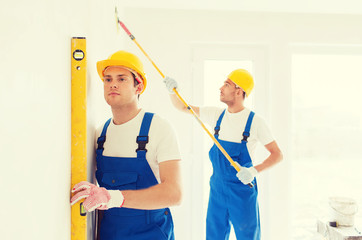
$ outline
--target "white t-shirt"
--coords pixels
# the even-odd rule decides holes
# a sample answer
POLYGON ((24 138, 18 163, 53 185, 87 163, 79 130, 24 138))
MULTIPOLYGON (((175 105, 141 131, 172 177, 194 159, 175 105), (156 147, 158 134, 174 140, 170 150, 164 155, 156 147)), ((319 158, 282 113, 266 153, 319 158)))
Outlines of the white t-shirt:
MULTIPOLYGON (((149 141, 146 146, 147 151, 146 158, 158 182, 160 183, 159 164, 169 160, 178 160, 181 158, 175 132, 169 122, 155 114, 153 117, 150 127, 149 134, 149 141)), ((136 149, 138 148, 138 144, 136 143, 136 139, 139 134, 141 125, 145 112, 142 108, 136 117, 125 123, 120 125, 115 125, 112 118, 106 133, 106 141, 104 144, 103 156, 120 157, 137 157, 136 149)), ((96 130, 96 141, 101 134, 104 124, 96 130)))
MULTIPOLYGON (((221 123, 220 128, 219 135, 219 139, 222 140, 232 142, 236 142, 240 143, 243 138, 243 134, 249 115, 251 111, 245 107, 243 110, 237 113, 231 113, 227 110, 226 110, 221 123)), ((270 130, 263 119, 256 114, 255 114, 251 125, 250 134, 248 138, 247 147, 252 159, 258 142, 264 145, 271 143, 274 139, 270 130)), ((214 134, 214 129, 216 125, 218 119, 224 109, 216 107, 200 107, 200 118, 212 127, 212 134, 214 134)))

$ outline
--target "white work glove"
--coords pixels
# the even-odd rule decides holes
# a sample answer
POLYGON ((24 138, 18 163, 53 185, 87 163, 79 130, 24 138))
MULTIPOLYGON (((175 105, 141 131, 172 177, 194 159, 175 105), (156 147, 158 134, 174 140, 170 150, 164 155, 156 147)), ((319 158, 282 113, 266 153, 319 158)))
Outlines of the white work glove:
POLYGON ((71 199, 71 205, 75 204, 75 203, 84 198, 85 198, 83 205, 86 211, 90 212, 96 210, 94 209, 106 210, 110 208, 117 207, 122 207, 124 202, 124 198, 122 192, 118 190, 108 190, 102 187, 99 187, 86 181, 82 181, 74 186, 71 193, 76 193, 71 199))
POLYGON ((177 84, 176 80, 173 79, 173 78, 166 76, 163 81, 164 82, 166 87, 170 94, 174 94, 174 93, 173 89, 176 88, 176 89, 178 88, 178 84, 177 84))
POLYGON ((236 175, 239 180, 244 184, 246 185, 252 182, 255 177, 258 173, 258 171, 253 167, 248 167, 250 168, 240 166, 236 161, 235 163, 239 166, 240 170, 236 175))

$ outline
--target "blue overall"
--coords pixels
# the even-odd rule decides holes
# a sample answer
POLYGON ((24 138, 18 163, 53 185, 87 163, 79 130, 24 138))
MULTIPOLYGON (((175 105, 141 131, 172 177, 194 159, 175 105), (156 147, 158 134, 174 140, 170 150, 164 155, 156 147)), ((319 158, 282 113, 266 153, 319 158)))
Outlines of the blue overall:
MULTIPOLYGON (((137 154, 137 158, 117 157, 103 156, 104 147, 103 146, 106 139, 106 132, 111 119, 107 121, 100 136, 97 141, 98 145, 96 152, 97 167, 96 176, 98 182, 101 187, 112 190, 136 190, 148 188, 158 183, 146 159, 146 155, 147 149, 145 148, 148 141, 148 134, 151 122, 154 114, 146 112, 142 122, 139 134, 136 140, 138 144, 137 154)), ((155 210, 145 210, 126 208, 113 208, 103 211, 103 217, 101 221, 99 230, 100 240, 174 240, 173 223, 171 213, 168 208, 155 210)))
MULTIPOLYGON (((210 192, 207 216, 206 231, 207 240, 223 240, 229 238, 230 230, 230 221, 235 231, 236 238, 239 240, 260 240, 260 227, 259 210, 257 198, 258 193, 256 179, 252 181, 254 187, 250 188, 248 185, 244 185, 236 176, 236 171, 215 144, 214 144, 209 153, 209 156, 213 166, 213 173, 210 179, 210 192)), ((222 119, 225 113, 224 109, 218 120, 215 129, 215 137, 234 161, 238 162, 241 166, 248 167, 253 166, 252 161, 247 148, 247 139, 250 135, 250 129, 255 112, 251 112, 248 118, 241 142, 231 142, 218 139, 222 119)))

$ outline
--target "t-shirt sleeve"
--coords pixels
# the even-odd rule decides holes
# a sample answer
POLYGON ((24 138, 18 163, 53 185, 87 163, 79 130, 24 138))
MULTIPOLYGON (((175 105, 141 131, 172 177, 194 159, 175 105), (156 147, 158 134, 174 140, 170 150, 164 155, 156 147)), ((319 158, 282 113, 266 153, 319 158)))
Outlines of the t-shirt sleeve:
POLYGON ((200 116, 201 120, 208 124, 211 127, 215 127, 217 120, 224 109, 216 107, 210 106, 203 106, 205 107, 200 107, 200 116))
POLYGON ((257 133, 257 137, 260 142, 262 145, 266 145, 274 141, 274 138, 272 134, 270 129, 266 123, 264 119, 258 116, 257 115, 258 120, 257 133))
POLYGON ((178 143, 175 131, 171 124, 167 121, 165 119, 159 118, 159 122, 154 130, 156 131, 158 140, 158 144, 156 150, 156 158, 158 163, 164 162, 170 160, 177 160, 181 159, 178 143))

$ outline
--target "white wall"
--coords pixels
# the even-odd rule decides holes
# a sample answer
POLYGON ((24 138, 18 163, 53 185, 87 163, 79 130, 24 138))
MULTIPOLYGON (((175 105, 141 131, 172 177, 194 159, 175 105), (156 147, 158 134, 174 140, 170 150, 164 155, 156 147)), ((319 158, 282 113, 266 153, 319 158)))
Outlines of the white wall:
MULTIPOLYGON (((267 64, 267 79, 268 89, 266 101, 264 96, 254 96, 256 104, 266 119, 285 155, 285 160, 277 167, 265 173, 262 192, 263 196, 263 203, 266 207, 262 215, 264 219, 263 231, 265 239, 290 239, 289 225, 290 221, 290 212, 288 211, 291 201, 289 194, 290 166, 291 159, 289 158, 291 113, 291 85, 290 81, 291 69, 291 45, 354 45, 361 44, 362 36, 361 29, 362 15, 354 15, 300 14, 214 11, 126 8, 124 12, 124 22, 135 36, 137 40, 165 74, 173 77, 179 82, 182 96, 191 104, 202 104, 201 98, 197 96, 202 93, 202 89, 195 88, 202 79, 194 79, 195 72, 204 70, 196 69, 194 54, 198 46, 235 46, 259 48, 265 51, 265 60, 267 64)), ((199 172, 203 166, 197 163, 200 150, 195 143, 195 135, 204 133, 191 117, 185 116, 172 108, 165 93, 159 90, 163 88, 161 78, 150 64, 146 64, 150 85, 148 93, 153 96, 158 95, 159 99, 149 104, 145 103, 146 107, 152 108, 172 121, 178 133, 184 161, 184 183, 186 191, 183 206, 174 209, 175 215, 176 234, 181 239, 199 239, 200 234, 194 231, 203 231, 200 224, 196 226, 190 218, 196 210, 194 202, 201 195, 195 187, 200 185, 195 181, 200 181, 199 172)), ((141 53, 133 42, 129 41, 125 43, 127 49, 141 53)))
MULTIPOLYGON (((104 105, 102 85, 96 73, 95 61, 106 57, 114 50, 122 47, 121 40, 117 34, 114 16, 114 4, 92 0, 76 0, 54 1, 38 0, 30 1, 21 0, 8 2, 1 1, 0 8, 0 63, 1 80, 0 95, 0 116, 1 193, 0 202, 2 207, 0 225, 1 238, 6 240, 19 239, 70 239, 70 208, 69 204, 70 194, 70 82, 71 37, 78 36, 87 37, 88 71, 88 108, 89 150, 93 143, 94 126, 109 115, 108 109, 104 110, 104 105)), ((89 152, 90 160, 93 153, 89 152)))

